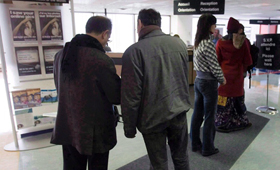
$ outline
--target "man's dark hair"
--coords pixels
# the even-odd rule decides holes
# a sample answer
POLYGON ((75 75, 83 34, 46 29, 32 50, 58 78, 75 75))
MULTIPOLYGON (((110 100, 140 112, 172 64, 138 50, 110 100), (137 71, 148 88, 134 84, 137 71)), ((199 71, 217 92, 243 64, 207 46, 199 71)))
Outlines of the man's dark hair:
POLYGON ((90 18, 89 18, 86 25, 86 33, 93 33, 100 34, 105 31, 107 30, 111 31, 112 27, 112 25, 111 20, 105 17, 101 16, 94 16, 90 18))
POLYGON ((160 27, 161 27, 161 17, 160 13, 153 9, 143 9, 139 12, 138 16, 138 20, 139 18, 144 26, 152 25, 156 25, 160 27))

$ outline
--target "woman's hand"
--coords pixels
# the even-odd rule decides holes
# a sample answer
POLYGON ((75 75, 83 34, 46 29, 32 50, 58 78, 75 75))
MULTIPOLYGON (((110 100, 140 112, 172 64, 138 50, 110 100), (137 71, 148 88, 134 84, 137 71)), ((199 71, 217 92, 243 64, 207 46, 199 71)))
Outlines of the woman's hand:
POLYGON ((225 85, 226 84, 226 80, 224 76, 223 80, 224 79, 222 83, 221 84, 221 85, 225 85))

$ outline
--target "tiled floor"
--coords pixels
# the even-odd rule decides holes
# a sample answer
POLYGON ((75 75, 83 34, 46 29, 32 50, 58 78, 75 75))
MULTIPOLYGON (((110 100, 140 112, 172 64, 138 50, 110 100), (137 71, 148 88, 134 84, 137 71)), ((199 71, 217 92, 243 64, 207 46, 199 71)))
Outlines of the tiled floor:
MULTIPOLYGON (((245 96, 247 108, 250 111, 262 116, 269 118, 270 120, 260 133, 240 157, 232 167, 231 170, 280 170, 280 139, 280 118, 279 114, 273 115, 258 113, 254 110, 259 106, 265 106, 267 97, 267 73, 257 72, 257 74, 252 77, 252 87, 249 89, 248 79, 246 79, 244 87, 246 92, 245 96)), ((0 145, 2 149, 0 150, 0 169, 7 170, 58 170, 62 169, 62 163, 61 148, 60 146, 56 146, 34 150, 18 152, 7 152, 3 150, 3 147, 7 144, 13 141, 11 130, 10 120, 7 108, 2 76, 0 82, 0 88, 1 92, 0 101, 1 105, 0 134, 0 145)), ((126 164, 146 154, 145 146, 144 145, 141 134, 137 134, 136 138, 132 139, 128 139, 124 137, 121 123, 117 128, 118 136, 118 145, 110 152, 109 169, 113 170, 126 164)), ((279 93, 280 89, 280 79, 278 74, 269 74, 269 81, 268 106, 279 108, 280 102, 280 97, 279 93)), ((188 114, 188 122, 190 122, 190 118, 192 113, 191 109, 188 114)))

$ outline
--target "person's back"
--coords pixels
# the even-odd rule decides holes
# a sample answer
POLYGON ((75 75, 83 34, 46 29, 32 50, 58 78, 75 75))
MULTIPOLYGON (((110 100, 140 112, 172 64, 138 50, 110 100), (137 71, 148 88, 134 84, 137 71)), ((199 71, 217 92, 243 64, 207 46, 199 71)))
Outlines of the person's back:
POLYGON ((216 131, 223 132, 227 133, 232 131, 241 130, 249 127, 252 125, 249 120, 246 114, 247 109, 246 109, 244 93, 244 74, 247 70, 247 67, 252 64, 249 48, 244 35, 238 33, 241 24, 234 18, 230 17, 227 27, 228 31, 228 35, 227 35, 218 41, 216 48, 218 59, 227 81, 227 84, 218 88, 219 101, 218 104, 216 117, 215 121, 216 131))
MULTIPOLYGON (((76 78, 72 78, 67 74, 60 74, 60 88, 58 92, 60 102, 58 106, 58 118, 62 118, 65 120, 59 123, 65 123, 60 125, 70 129, 63 129, 63 131, 70 131, 74 128, 76 132, 68 136, 63 135, 63 141, 67 142, 73 140, 73 136, 86 134, 92 131, 95 126, 109 126, 114 124, 114 117, 109 115, 113 115, 112 110, 105 112, 108 115, 100 114, 107 108, 111 108, 112 103, 119 104, 120 100, 116 90, 115 92, 113 87, 105 97, 104 93, 105 91, 98 89, 104 85, 101 79, 105 79, 107 74, 114 74, 112 73, 106 73, 105 67, 112 67, 109 69, 114 70, 114 65, 110 58, 97 49, 86 47, 77 47, 77 55, 82 57, 77 57, 77 65, 71 69, 78 74, 76 78), (74 121, 69 127, 69 120, 74 121)), ((92 137, 87 137, 85 135, 83 140, 77 141, 79 145, 85 145, 88 143, 92 143, 92 137)), ((112 79, 107 79, 106 86, 115 85, 114 81, 119 78, 112 79)), ((91 152, 91 150, 85 150, 84 153, 91 152)), ((102 148, 94 148, 98 150, 102 148)), ((58 136, 55 138, 62 137, 62 136, 58 136)))
POLYGON ((216 48, 218 59, 219 62, 222 68, 226 78, 228 82, 225 86, 219 88, 219 95, 221 95, 231 97, 241 96, 244 94, 243 85, 244 79, 244 75, 243 73, 247 71, 247 67, 252 63, 250 54, 246 40, 246 39, 241 40, 240 42, 236 40, 237 41, 233 42, 233 36, 235 35, 230 34, 225 36, 220 40, 218 42, 216 48))
POLYGON ((186 112, 190 109, 188 75, 188 56, 186 46, 181 39, 164 34, 160 28, 160 14, 152 9, 144 9, 139 12, 138 19, 138 26, 139 42, 129 47, 125 52, 122 58, 122 70, 121 105, 124 124, 125 137, 132 138, 136 135, 136 126, 143 136, 151 163, 154 169, 167 169, 166 138, 170 147, 175 168, 188 169, 187 144, 187 140, 188 136, 187 129, 186 112))
POLYGON ((107 168, 109 150, 113 148, 116 144, 116 130, 115 132, 116 118, 113 112, 113 104, 120 104, 120 79, 116 72, 113 61, 105 53, 103 48, 108 40, 110 32, 110 28, 103 28, 100 33, 90 29, 92 27, 101 22, 105 25, 104 22, 110 25, 110 20, 102 17, 91 17, 87 24, 87 34, 78 34, 70 42, 66 44, 63 50, 56 54, 54 65, 54 78, 58 93, 58 107, 56 124, 52 136, 51 143, 56 144, 63 145, 64 161, 64 169, 71 167, 75 169, 86 169, 87 158, 89 162, 89 169, 95 169, 97 165, 103 169, 107 168), (70 154, 69 158, 65 156, 70 154), (105 39, 101 37, 106 37, 105 39))
MULTIPOLYGON (((168 120, 176 116, 183 111, 189 109, 190 107, 188 83, 188 58, 186 46, 180 39, 167 35, 163 34, 161 30, 155 30, 146 36, 137 43, 129 48, 124 55, 125 56, 135 52, 135 49, 142 54, 129 59, 135 61, 141 71, 142 87, 143 87, 141 96, 142 100, 140 111, 141 116, 137 126, 141 132, 146 133, 144 132, 154 131, 157 125, 163 124, 168 120)), ((126 58, 123 58, 123 62, 124 68, 127 62, 128 63, 126 58)))

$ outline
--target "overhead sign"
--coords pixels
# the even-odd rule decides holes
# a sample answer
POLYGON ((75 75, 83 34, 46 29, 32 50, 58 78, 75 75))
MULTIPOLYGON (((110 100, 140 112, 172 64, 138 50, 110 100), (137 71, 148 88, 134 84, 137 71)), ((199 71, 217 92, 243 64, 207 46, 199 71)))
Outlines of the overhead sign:
POLYGON ((225 0, 174 0, 174 15, 190 15, 206 13, 219 14, 224 14, 225 4, 225 0))
POLYGON ((267 19, 269 20, 249 20, 250 22, 250 24, 254 24, 267 25, 276 25, 280 24, 280 20, 271 20, 267 19))
POLYGON ((41 2, 54 3, 69 3, 69 0, 14 0, 17 1, 27 1, 31 2, 29 1, 34 2, 41 2))
POLYGON ((271 70, 280 70, 280 34, 267 34, 263 35, 256 35, 257 44, 256 44, 260 51, 257 62, 257 64, 256 68, 266 69, 271 70))

